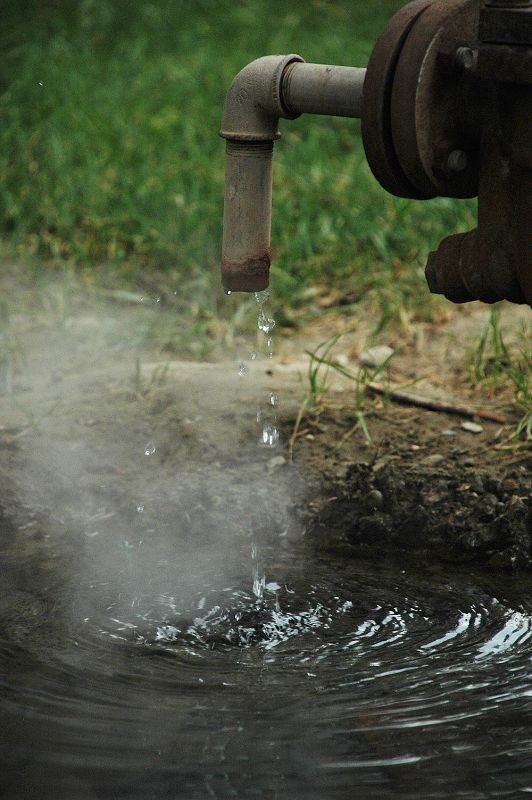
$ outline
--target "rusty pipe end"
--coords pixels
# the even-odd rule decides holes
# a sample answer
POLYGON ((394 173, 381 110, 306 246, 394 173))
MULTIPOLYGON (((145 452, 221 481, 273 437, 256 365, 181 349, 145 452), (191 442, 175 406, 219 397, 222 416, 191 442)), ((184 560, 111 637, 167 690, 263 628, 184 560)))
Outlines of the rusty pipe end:
POLYGON ((269 283, 270 256, 268 252, 261 256, 256 256, 240 261, 232 261, 223 257, 221 266, 222 284, 225 291, 234 292, 255 292, 262 291, 268 287, 269 283))

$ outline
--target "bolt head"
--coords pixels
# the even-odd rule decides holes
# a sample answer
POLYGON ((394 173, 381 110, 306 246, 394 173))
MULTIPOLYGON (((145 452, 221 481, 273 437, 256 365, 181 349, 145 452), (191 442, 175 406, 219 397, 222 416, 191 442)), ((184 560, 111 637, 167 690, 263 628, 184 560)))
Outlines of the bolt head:
POLYGON ((463 172, 467 168, 468 164, 468 157, 465 151, 456 149, 451 151, 448 156, 447 161, 447 167, 449 171, 454 172, 463 172))
POLYGON ((459 69, 466 71, 470 71, 474 69, 478 62, 478 50, 465 46, 461 46, 456 50, 455 57, 455 63, 459 69))

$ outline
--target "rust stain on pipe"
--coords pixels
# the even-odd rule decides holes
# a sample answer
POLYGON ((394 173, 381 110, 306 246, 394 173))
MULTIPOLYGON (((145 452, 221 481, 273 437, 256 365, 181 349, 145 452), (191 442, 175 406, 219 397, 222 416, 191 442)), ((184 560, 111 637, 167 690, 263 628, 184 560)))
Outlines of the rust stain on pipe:
POLYGON ((261 291, 267 288, 269 281, 270 253, 266 252, 261 256, 255 256, 244 259, 240 261, 231 261, 226 258, 222 258, 221 270, 222 274, 222 284, 225 290, 230 291, 254 292, 261 291))

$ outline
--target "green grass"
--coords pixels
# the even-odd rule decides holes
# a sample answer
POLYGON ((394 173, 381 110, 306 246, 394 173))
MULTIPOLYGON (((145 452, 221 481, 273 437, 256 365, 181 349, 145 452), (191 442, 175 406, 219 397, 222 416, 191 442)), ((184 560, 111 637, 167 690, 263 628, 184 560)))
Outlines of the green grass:
POLYGON ((471 355, 470 366, 472 384, 482 384, 493 396, 510 386, 513 393, 513 400, 518 416, 514 431, 514 439, 532 442, 532 397, 531 376, 532 350, 530 345, 532 329, 528 326, 522 330, 522 341, 506 342, 500 326, 500 308, 496 305, 490 309, 474 350, 471 355))
POLYGON ((308 387, 297 414, 289 442, 289 456, 291 460, 296 441, 301 434, 301 426, 304 420, 309 422, 311 426, 318 422, 323 411, 333 405, 326 399, 329 388, 329 377, 331 369, 350 381, 352 392, 349 392, 347 402, 340 407, 354 418, 355 424, 340 442, 349 437, 356 429, 360 429, 367 444, 372 444, 372 439, 367 421, 373 402, 367 394, 367 384, 384 376, 387 385, 387 374, 391 355, 379 365, 370 370, 362 364, 355 373, 334 358, 333 351, 343 334, 337 333, 317 346, 314 351, 305 351, 309 358, 307 377, 308 387))
MULTIPOLYGON (((219 290, 218 265, 221 235, 224 145, 217 135, 224 92, 236 72, 253 58, 269 53, 298 52, 308 61, 365 66, 377 34, 403 0, 386 0, 372 4, 358 0, 239 0, 147 0, 133 4, 118 0, 9 0, 3 6, 0 44, 5 55, 0 82, 0 228, 4 248, 22 258, 88 272, 97 285, 164 287, 180 299, 192 322, 200 327, 225 308, 219 290)), ((288 321, 291 308, 305 314, 309 287, 341 290, 356 302, 365 297, 376 306, 383 324, 402 307, 427 315, 431 308, 422 273, 427 253, 444 235, 474 224, 472 203, 441 199, 422 203, 392 198, 376 184, 364 159, 358 121, 309 117, 282 123, 283 136, 275 153, 272 286, 288 321)))

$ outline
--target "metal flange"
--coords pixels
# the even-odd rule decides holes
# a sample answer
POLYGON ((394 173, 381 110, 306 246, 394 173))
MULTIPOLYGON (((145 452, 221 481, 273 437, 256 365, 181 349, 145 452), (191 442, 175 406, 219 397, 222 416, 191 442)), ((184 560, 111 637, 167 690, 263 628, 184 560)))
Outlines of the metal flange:
POLYGON ((478 0, 435 0, 414 22, 409 31, 397 60, 390 103, 391 128, 394 148, 401 167, 411 184, 424 196, 475 197, 478 191, 478 143, 468 137, 465 132, 464 119, 468 111, 460 102, 472 80, 468 72, 449 74, 449 59, 460 44, 475 39, 478 22, 478 0))
POLYGON ((422 192, 409 180, 401 166, 395 150, 392 133, 390 104, 396 68, 401 51, 410 31, 415 23, 431 4, 431 0, 415 0, 402 8, 390 19, 375 45, 371 54, 365 78, 362 102, 362 134, 366 158, 375 177, 384 189, 397 196, 420 199, 424 199, 434 194, 422 192))

